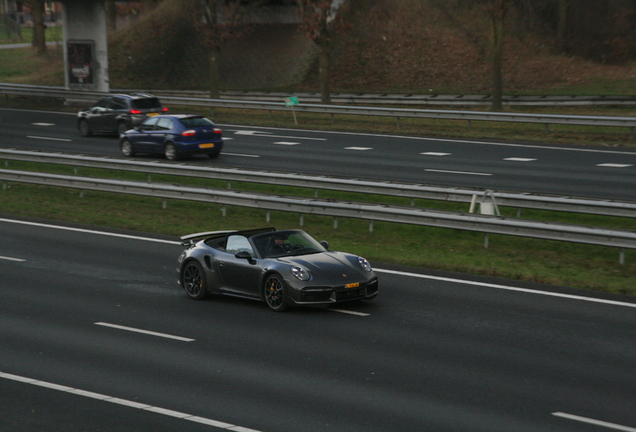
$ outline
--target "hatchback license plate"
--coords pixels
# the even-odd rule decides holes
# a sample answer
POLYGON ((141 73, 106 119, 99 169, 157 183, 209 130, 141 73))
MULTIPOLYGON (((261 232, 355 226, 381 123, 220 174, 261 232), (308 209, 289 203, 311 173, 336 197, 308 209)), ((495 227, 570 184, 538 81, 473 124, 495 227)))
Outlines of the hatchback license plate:
POLYGON ((212 148, 216 145, 212 143, 207 143, 205 144, 200 144, 199 147, 202 148, 212 148))

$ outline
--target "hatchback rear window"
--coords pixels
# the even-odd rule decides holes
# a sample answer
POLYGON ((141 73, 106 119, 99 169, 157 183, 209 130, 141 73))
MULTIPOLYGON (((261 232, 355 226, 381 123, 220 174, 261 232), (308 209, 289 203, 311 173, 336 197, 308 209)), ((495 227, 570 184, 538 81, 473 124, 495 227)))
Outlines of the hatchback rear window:
POLYGON ((162 106, 158 98, 145 98, 143 99, 132 99, 131 104, 132 108, 140 109, 144 109, 161 108, 162 106))
POLYGON ((188 128, 194 127, 209 126, 213 126, 214 124, 212 121, 204 117, 189 117, 187 118, 182 118, 181 121, 184 126, 188 128))

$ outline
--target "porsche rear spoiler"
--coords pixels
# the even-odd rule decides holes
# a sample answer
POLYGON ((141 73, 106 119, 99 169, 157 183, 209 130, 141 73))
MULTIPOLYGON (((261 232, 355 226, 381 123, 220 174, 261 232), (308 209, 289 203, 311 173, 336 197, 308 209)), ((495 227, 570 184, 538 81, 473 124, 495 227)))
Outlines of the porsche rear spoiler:
POLYGON ((196 233, 185 235, 180 237, 181 243, 182 246, 189 247, 197 241, 208 238, 227 235, 229 233, 233 233, 238 231, 236 230, 221 230, 219 231, 213 231, 196 233))

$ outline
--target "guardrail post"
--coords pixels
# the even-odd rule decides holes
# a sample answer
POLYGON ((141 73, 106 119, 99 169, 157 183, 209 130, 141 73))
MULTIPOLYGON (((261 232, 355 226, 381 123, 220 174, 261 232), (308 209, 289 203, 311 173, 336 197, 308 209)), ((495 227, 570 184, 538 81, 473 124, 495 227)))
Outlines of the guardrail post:
POLYGON ((266 222, 269 223, 270 221, 270 210, 267 210, 266 213, 266 222))
POLYGON ((300 215, 299 224, 301 227, 304 226, 304 214, 301 213, 300 215))
POLYGON ((221 209, 222 217, 226 217, 226 207, 224 204, 221 209))
POLYGON ((167 209, 167 200, 165 197, 162 202, 162 209, 167 209))
POLYGON ((369 232, 372 233, 373 233, 373 220, 370 220, 369 223, 369 232))
POLYGON ((8 189, 7 182, 5 181, 3 181, 3 190, 7 190, 8 189))
POLYGON ((484 248, 487 249, 489 248, 489 233, 485 233, 484 244, 484 248))
POLYGON ((624 265, 625 262, 624 249, 620 248, 619 251, 619 264, 624 265))
POLYGON ((334 219, 333 226, 334 230, 338 228, 338 218, 336 217, 332 218, 334 219))

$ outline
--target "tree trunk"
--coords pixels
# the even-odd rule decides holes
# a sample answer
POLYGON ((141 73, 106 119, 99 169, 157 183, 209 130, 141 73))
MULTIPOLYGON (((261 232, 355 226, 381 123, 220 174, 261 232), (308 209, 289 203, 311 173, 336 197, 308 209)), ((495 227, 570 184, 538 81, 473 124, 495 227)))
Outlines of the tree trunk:
POLYGON ((221 51, 220 47, 216 46, 211 49, 209 60, 210 71, 209 80, 209 84, 210 98, 215 99, 220 99, 220 57, 221 51))
POLYGON ((567 52, 566 33, 567 25, 567 21, 569 0, 559 0, 558 18, 557 35, 557 45, 558 49, 562 52, 567 52))
POLYGON ((492 9, 492 38, 491 42, 492 70, 492 102, 491 111, 502 111, 503 81, 502 74, 503 54, 504 24, 505 0, 499 0, 497 5, 492 9))
POLYGON ((205 21, 207 27, 206 32, 207 45, 210 47, 209 60, 209 66, 210 70, 208 78, 209 82, 210 98, 217 99, 220 97, 220 60, 221 46, 220 35, 217 12, 217 0, 201 0, 204 13, 205 21))
POLYGON ((330 49, 328 44, 324 44, 319 46, 319 73, 320 77, 321 99, 322 104, 331 104, 330 91, 331 85, 330 62, 330 49))
POLYGON ((33 0, 30 2, 33 18, 33 34, 32 45, 37 51, 37 55, 47 55, 47 49, 45 35, 45 31, 46 27, 44 23, 44 0, 33 0))
POLYGON ((107 28, 111 30, 116 30, 117 12, 117 8, 114 0, 106 0, 104 4, 106 16, 107 28))

